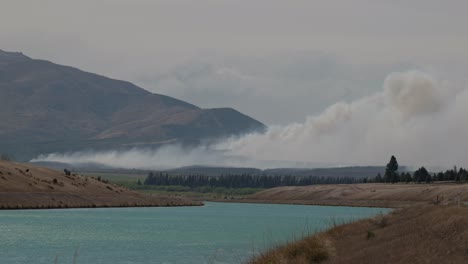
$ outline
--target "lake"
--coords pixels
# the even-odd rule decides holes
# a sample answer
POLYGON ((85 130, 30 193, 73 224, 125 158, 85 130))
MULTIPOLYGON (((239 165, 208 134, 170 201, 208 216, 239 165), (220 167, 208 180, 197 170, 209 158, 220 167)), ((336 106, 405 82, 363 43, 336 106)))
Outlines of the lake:
POLYGON ((29 210, 0 210, 0 263, 78 263, 102 264, 121 263, 240 263, 266 248, 299 238, 306 234, 315 232, 331 226, 335 222, 352 221, 382 213, 386 213, 391 209, 375 208, 258 204, 234 203, 216 203, 208 202, 202 207, 120 208, 29 210))

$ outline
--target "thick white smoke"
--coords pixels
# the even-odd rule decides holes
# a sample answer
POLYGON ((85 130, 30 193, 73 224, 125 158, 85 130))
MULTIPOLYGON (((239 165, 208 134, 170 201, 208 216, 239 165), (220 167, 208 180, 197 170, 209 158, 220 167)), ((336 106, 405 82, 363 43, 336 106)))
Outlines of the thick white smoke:
POLYGON ((70 153, 54 153, 46 155, 42 155, 31 161, 48 161, 61 162, 71 164, 79 164, 96 163, 119 168, 161 169, 165 169, 196 164, 223 164, 225 159, 223 153, 205 147, 191 148, 190 149, 184 148, 179 145, 170 145, 157 149, 147 149, 137 148, 125 151, 102 151, 98 152, 92 151, 86 151, 70 153))
MULTIPOLYGON (((341 102, 332 105, 316 116, 309 117, 302 123, 295 123, 285 126, 272 127, 264 134, 252 134, 239 138, 227 140, 215 146, 216 151, 204 147, 188 151, 172 146, 157 151, 137 150, 121 153, 114 152, 96 153, 80 153, 69 155, 54 154, 40 157, 39 160, 70 162, 97 162, 109 165, 134 168, 141 167, 173 167, 197 164, 210 165, 267 167, 300 166, 381 165, 385 164, 391 155, 396 155, 401 164, 419 166, 440 166, 449 167, 455 164, 462 166, 468 165, 466 151, 468 147, 468 89, 456 89, 421 72, 413 71, 404 73, 392 73, 385 79, 382 91, 349 103, 341 102)), ((295 107, 291 105, 283 107, 295 107)))
POLYGON ((331 164, 370 165, 384 164, 390 155, 397 155, 401 162, 410 165, 450 166, 455 164, 466 165, 468 161, 465 151, 468 147, 466 137, 468 130, 468 91, 464 89, 460 91, 438 82, 428 75, 417 71, 402 73, 392 73, 385 80, 382 92, 348 103, 341 102, 328 107, 322 114, 308 118, 304 123, 272 128, 264 135, 256 134, 228 142, 226 147, 234 154, 264 159, 300 160, 331 164))

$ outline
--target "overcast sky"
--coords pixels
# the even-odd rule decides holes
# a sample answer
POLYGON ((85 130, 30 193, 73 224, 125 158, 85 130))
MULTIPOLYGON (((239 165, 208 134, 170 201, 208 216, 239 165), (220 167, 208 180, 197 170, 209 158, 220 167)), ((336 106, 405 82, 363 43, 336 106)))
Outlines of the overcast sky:
POLYGON ((356 0, 352 1, 272 1, 240 1, 206 0, 188 1, 84 0, 76 1, 54 0, 30 1, 2 0, 0 8, 0 49, 23 52, 31 57, 45 59, 135 83, 150 91, 176 97, 203 107, 233 107, 268 124, 287 124, 295 121, 300 122, 339 101, 349 102, 381 90, 386 76, 391 73, 412 70, 424 71, 439 79, 466 84, 468 53, 468 0, 455 1, 425 0, 403 1, 356 0))

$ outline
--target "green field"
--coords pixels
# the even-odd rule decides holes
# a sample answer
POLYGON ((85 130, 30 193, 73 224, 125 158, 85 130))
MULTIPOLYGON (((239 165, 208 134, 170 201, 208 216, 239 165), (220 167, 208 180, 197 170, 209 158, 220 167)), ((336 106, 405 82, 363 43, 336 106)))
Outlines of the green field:
POLYGON ((185 186, 178 186, 172 185, 168 186, 152 185, 143 185, 144 181, 147 175, 145 174, 127 174, 121 173, 87 172, 82 174, 86 176, 99 177, 112 183, 118 185, 134 190, 135 190, 150 194, 162 194, 188 197, 202 199, 229 199, 232 197, 239 197, 249 195, 265 189, 262 188, 236 188, 214 187, 206 186, 193 188, 185 186))
POLYGON ((102 179, 107 180, 112 183, 129 188, 130 189, 137 189, 139 180, 142 184, 146 178, 146 174, 130 174, 112 173, 95 172, 97 173, 90 172, 87 172, 85 173, 81 173, 86 176, 90 176, 98 178, 99 177, 102 179))

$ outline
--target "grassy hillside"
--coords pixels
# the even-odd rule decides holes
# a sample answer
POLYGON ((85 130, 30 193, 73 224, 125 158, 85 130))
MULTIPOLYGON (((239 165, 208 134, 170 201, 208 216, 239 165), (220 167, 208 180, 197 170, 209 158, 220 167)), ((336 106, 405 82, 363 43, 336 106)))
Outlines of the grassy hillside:
POLYGON ((346 263, 359 263, 363 264, 386 263, 468 263, 468 208, 464 206, 460 207, 433 205, 432 206, 414 207, 398 210, 388 215, 363 220, 353 223, 335 227, 330 230, 273 249, 264 253, 252 260, 249 264, 276 264, 327 263, 331 264, 346 263))
POLYGON ((63 172, 61 172, 28 164, 16 163, 0 161, 0 208, 5 209, 48 208, 94 207, 115 207, 138 206, 165 206, 188 205, 199 205, 200 203, 190 201, 186 199, 164 196, 155 196, 145 195, 120 186, 112 184, 99 177, 89 177, 73 174, 67 175, 63 172))
POLYGON ((368 206, 382 207, 397 207, 412 206, 416 204, 426 204, 430 202, 438 201, 443 204, 453 202, 460 194, 463 200, 468 202, 468 184, 441 184, 366 184, 320 185, 293 187, 281 187, 269 189, 250 196, 245 200, 255 202, 282 203, 324 205, 368 206))

